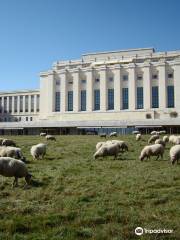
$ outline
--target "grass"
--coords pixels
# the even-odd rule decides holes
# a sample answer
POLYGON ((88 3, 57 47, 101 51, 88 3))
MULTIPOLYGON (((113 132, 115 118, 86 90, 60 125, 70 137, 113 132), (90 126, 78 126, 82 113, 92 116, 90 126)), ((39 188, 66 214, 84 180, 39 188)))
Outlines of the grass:
POLYGON ((33 175, 32 187, 27 190, 23 190, 24 179, 20 179, 18 187, 13 190, 11 186, 13 179, 0 176, 0 239, 7 240, 56 240, 95 239, 99 240, 158 239, 180 239, 179 217, 180 213, 179 203, 180 199, 180 164, 171 166, 169 162, 169 151, 170 145, 168 145, 163 159, 155 161, 155 158, 141 162, 138 158, 141 149, 146 143, 149 136, 144 136, 144 141, 138 142, 134 141, 134 136, 119 136, 118 139, 122 139, 129 142, 129 152, 121 154, 118 160, 113 160, 113 157, 108 157, 103 159, 93 160, 92 156, 95 150, 95 146, 98 141, 103 141, 97 136, 57 136, 57 142, 48 142, 46 159, 33 161, 29 152, 31 145, 41 142, 45 142, 44 138, 36 136, 12 136, 11 138, 17 142, 22 149, 24 154, 28 160, 28 169, 33 175), (139 237, 134 234, 134 229, 139 226, 149 229, 174 229, 174 234, 145 234, 139 237))

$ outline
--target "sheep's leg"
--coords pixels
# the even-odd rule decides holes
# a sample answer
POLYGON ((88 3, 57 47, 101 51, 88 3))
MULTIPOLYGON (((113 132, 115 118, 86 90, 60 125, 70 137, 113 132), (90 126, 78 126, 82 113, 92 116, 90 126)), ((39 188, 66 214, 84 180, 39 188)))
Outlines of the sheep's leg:
POLYGON ((159 158, 159 154, 156 159, 157 161, 159 158))
POLYGON ((18 178, 16 176, 13 182, 13 188, 18 186, 18 178))

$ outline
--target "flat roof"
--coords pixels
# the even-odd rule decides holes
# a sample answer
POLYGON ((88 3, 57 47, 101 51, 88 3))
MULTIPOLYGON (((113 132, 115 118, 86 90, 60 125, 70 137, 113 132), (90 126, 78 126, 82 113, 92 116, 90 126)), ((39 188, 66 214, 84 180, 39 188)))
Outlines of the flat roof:
POLYGON ((19 94, 26 93, 39 92, 41 91, 39 89, 35 89, 33 90, 20 90, 6 91, 0 92, 1 95, 10 94, 16 94, 21 93, 19 94))

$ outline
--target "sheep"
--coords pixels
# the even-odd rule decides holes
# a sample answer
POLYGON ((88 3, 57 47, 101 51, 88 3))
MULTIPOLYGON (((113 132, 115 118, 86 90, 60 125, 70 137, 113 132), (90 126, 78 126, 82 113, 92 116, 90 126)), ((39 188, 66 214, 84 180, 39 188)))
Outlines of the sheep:
POLYGON ((39 134, 41 135, 39 136, 46 136, 47 134, 43 132, 39 134))
POLYGON ((120 148, 120 150, 125 151, 123 150, 128 151, 128 146, 126 142, 125 141, 117 140, 113 140, 110 142, 114 143, 118 143, 118 144, 120 148))
POLYGON ((137 131, 132 131, 132 134, 139 134, 141 132, 137 131))
POLYGON ((34 145, 32 146, 30 152, 34 160, 41 158, 42 159, 46 153, 46 144, 40 143, 36 145, 34 145))
POLYGON ((159 157, 160 155, 162 159, 164 152, 164 147, 160 144, 154 144, 152 145, 146 146, 143 148, 139 157, 139 158, 142 162, 144 159, 144 158, 148 158, 148 159, 152 156, 157 156, 156 161, 159 157))
POLYGON ((148 143, 151 143, 158 139, 159 139, 159 135, 153 135, 149 138, 148 143))
POLYGON ((157 139, 155 142, 155 144, 159 144, 163 145, 164 148, 166 144, 162 139, 157 139))
POLYGON ((153 131, 149 134, 153 135, 157 135, 158 132, 157 131, 153 131))
POLYGON ((104 142, 98 142, 96 145, 96 150, 97 150, 104 144, 106 143, 104 142))
POLYGON ((166 144, 169 140, 169 137, 167 136, 163 136, 163 140, 166 144))
POLYGON ((5 157, 0 157, 0 175, 7 177, 13 177, 15 178, 13 182, 13 187, 19 186, 18 185, 18 178, 23 178, 24 176, 26 183, 26 185, 29 185, 32 176, 28 171, 26 166, 25 163, 20 160, 14 159, 15 158, 5 157))
POLYGON ((0 144, 1 146, 4 139, 2 138, 0 138, 0 144))
POLYGON ((5 139, 2 141, 2 145, 5 146, 12 146, 16 147, 16 145, 14 141, 9 139, 5 139))
POLYGON ((136 141, 139 141, 140 140, 142 135, 141 134, 137 134, 136 137, 136 141))
POLYGON ((49 140, 56 141, 56 138, 54 136, 50 135, 46 135, 46 140, 48 141, 49 140))
POLYGON ((98 135, 102 138, 104 138, 102 137, 106 138, 106 133, 102 133, 98 135))
POLYGON ((0 157, 12 157, 16 159, 22 159, 20 160, 25 161, 25 158, 22 153, 20 148, 12 147, 11 146, 7 147, 2 146, 1 148, 0 146, 0 157))
POLYGON ((164 130, 163 130, 159 131, 159 133, 160 135, 165 134, 166 134, 166 131, 164 130))
POLYGON ((109 136, 110 137, 117 137, 117 132, 111 132, 109 136))
POLYGON ((116 159, 120 150, 120 148, 118 144, 116 143, 112 144, 104 144, 101 148, 100 146, 100 150, 99 148, 94 155, 94 159, 95 159, 99 157, 112 156, 114 156, 114 159, 116 159))
POLYGON ((171 135, 169 138, 169 142, 173 144, 180 144, 180 137, 179 136, 171 135))
POLYGON ((178 164, 178 160, 180 159, 180 145, 176 145, 172 147, 171 148, 169 153, 170 155, 170 160, 172 164, 174 164, 176 160, 178 164))

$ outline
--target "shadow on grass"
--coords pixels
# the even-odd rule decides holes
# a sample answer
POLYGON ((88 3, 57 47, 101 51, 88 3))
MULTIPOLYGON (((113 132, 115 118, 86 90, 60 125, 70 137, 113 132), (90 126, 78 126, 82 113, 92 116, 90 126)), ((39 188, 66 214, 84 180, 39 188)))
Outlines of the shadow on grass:
POLYGON ((42 187, 48 185, 47 183, 40 181, 32 179, 31 182, 30 186, 31 185, 33 187, 42 187))

